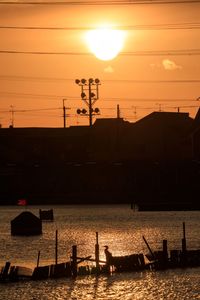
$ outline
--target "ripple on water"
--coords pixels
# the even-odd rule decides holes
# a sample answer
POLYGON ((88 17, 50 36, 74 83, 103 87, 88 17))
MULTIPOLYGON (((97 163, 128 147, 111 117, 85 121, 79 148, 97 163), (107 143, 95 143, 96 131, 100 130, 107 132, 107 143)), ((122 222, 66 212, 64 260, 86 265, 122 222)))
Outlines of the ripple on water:
MULTIPOLYGON (((124 255, 136 252, 148 252, 142 236, 146 237, 152 248, 158 250, 162 245, 162 239, 168 239, 170 249, 180 249, 182 234, 182 222, 186 221, 187 246, 191 248, 200 248, 199 239, 199 212, 141 212, 135 213, 127 206, 89 207, 70 207, 54 207, 55 223, 44 223, 42 236, 29 238, 11 237, 10 232, 10 220, 20 213, 19 209, 13 208, 0 208, 0 226, 1 230, 0 259, 2 263, 9 259, 12 264, 22 264, 35 266, 37 259, 37 251, 41 251, 40 261, 41 265, 54 262, 55 250, 55 230, 58 229, 59 246, 58 251, 59 262, 69 260, 72 245, 78 244, 78 256, 94 255, 95 231, 99 231, 100 257, 104 259, 104 249, 103 245, 108 244, 113 255, 124 255)), ((70 279, 54 280, 10 284, 0 286, 0 300, 58 300, 62 299, 73 300, 146 300, 187 300, 200 299, 200 268, 195 269, 173 270, 158 272, 146 272, 115 274, 111 276, 99 276, 79 277, 75 280, 70 279)), ((33 212, 38 215, 38 208, 29 208, 33 212)))
POLYGON ((160 272, 143 272, 131 273, 115 274, 111 276, 101 276, 97 277, 93 276, 83 277, 78 277, 76 280, 70 279, 51 280, 38 282, 30 282, 5 285, 1 285, 0 295, 0 299, 4 299, 9 300, 13 299, 28 300, 76 300, 90 300, 94 299, 103 300, 164 300, 187 300, 200 299, 200 290, 199 286, 200 278, 200 268, 195 269, 188 269, 184 271, 180 270, 171 270, 160 272))

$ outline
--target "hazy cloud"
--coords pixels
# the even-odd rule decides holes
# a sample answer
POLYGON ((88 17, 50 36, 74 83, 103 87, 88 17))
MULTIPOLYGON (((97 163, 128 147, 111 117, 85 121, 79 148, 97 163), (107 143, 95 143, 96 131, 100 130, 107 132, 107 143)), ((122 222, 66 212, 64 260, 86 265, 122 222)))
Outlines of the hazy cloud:
POLYGON ((113 73, 114 71, 114 69, 110 66, 109 66, 105 68, 104 71, 106 73, 113 73))
POLYGON ((150 66, 152 68, 160 68, 161 66, 161 64, 157 63, 151 63, 150 66))
POLYGON ((170 71, 178 69, 181 69, 182 67, 178 65, 173 61, 168 59, 164 59, 162 62, 162 66, 163 66, 165 70, 170 70, 170 71))
POLYGON ((163 59, 161 63, 151 63, 150 66, 152 68, 161 68, 159 69, 164 68, 166 70, 171 71, 179 69, 182 69, 182 66, 178 65, 173 61, 168 59, 163 59))

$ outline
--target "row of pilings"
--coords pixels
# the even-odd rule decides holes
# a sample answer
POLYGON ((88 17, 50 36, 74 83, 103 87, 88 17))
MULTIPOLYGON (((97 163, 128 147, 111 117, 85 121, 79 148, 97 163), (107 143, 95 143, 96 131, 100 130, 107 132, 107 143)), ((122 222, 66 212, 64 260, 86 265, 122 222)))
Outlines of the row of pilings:
POLYGON ((145 255, 142 253, 138 253, 122 256, 113 256, 107 249, 107 256, 105 250, 106 259, 101 261, 99 254, 99 247, 98 232, 96 232, 95 257, 90 256, 82 257, 78 257, 78 249, 77 245, 73 245, 70 260, 66 262, 58 263, 58 232, 56 229, 55 248, 55 263, 50 265, 42 266, 40 264, 40 251, 38 251, 37 264, 34 270, 24 267, 16 266, 12 266, 10 262, 6 262, 4 267, 1 268, 0 273, 0 282, 18 281, 23 279, 36 280, 43 280, 67 277, 75 278, 78 276, 83 275, 87 276, 93 274, 97 275, 104 274, 110 274, 116 272, 133 272, 147 270, 162 270, 175 268, 198 267, 200 266, 200 249, 192 250, 187 249, 187 244, 185 230, 185 224, 183 221, 183 228, 182 249, 180 250, 175 249, 168 251, 168 240, 162 240, 162 250, 157 251, 153 251, 146 238, 143 235, 143 239, 147 247, 149 253, 145 255), (88 266, 88 262, 93 262, 92 266, 88 266))

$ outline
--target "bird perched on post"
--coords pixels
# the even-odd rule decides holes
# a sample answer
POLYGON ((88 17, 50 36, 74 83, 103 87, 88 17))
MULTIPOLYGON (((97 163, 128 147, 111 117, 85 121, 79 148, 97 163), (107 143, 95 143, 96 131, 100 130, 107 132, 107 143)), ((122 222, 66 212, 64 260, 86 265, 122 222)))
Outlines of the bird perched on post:
POLYGON ((110 248, 106 245, 104 246, 105 248, 104 252, 106 257, 106 262, 107 266, 110 266, 112 262, 112 253, 107 249, 110 248))

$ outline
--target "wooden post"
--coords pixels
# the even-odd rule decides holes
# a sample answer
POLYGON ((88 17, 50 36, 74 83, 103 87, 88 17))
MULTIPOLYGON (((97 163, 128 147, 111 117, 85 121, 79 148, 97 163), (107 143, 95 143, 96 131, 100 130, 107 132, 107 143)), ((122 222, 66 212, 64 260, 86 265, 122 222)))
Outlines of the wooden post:
POLYGON ((1 279, 5 280, 7 278, 9 271, 11 263, 10 262, 6 262, 2 272, 1 275, 1 279))
POLYGON ((185 239, 186 238, 185 229, 185 222, 183 222, 183 238, 185 239))
POLYGON ((163 263, 166 264, 168 263, 168 253, 167 244, 167 240, 163 240, 163 263))
POLYGON ((58 230, 56 230, 55 246, 55 263, 57 266, 58 260, 58 230))
POLYGON ((40 251, 38 251, 37 263, 37 267, 39 267, 40 255, 40 251))
POLYGON ((183 232, 182 247, 182 252, 185 253, 186 251, 186 239, 185 226, 185 222, 183 222, 183 232))
POLYGON ((73 246, 72 247, 72 273, 73 277, 76 277, 77 275, 77 246, 75 245, 73 246))
POLYGON ((150 247, 147 241, 143 235, 143 239, 145 243, 147 246, 147 247, 151 254, 153 259, 155 259, 155 256, 150 247))
POLYGON ((187 264, 187 254, 186 239, 185 226, 185 222, 183 222, 183 231, 182 246, 182 264, 185 265, 187 264))
POLYGON ((117 105, 117 119, 121 118, 120 117, 120 107, 118 103, 117 105))
POLYGON ((98 236, 98 232, 96 232, 96 239, 95 250, 95 254, 96 268, 99 268, 99 249, 98 236))

